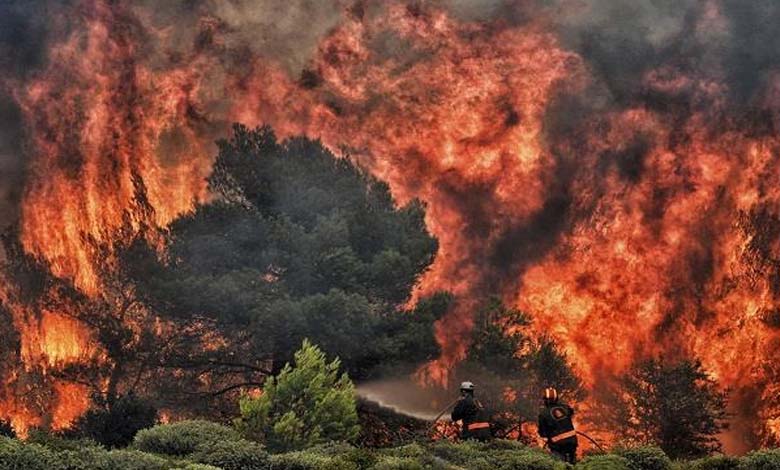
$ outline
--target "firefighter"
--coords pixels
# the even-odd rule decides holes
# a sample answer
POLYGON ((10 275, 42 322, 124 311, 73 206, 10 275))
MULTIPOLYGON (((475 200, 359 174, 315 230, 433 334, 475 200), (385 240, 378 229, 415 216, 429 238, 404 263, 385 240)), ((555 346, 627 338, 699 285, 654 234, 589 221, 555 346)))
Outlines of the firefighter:
POLYGON ((461 421, 462 423, 461 439, 475 439, 483 442, 491 439, 492 435, 489 422, 487 418, 488 414, 483 406, 474 396, 474 384, 470 382, 463 382, 460 387, 460 391, 461 397, 456 404, 451 414, 452 422, 461 421))
POLYGON ((578 443, 577 436, 572 420, 574 412, 573 408, 566 404, 559 401, 557 390, 553 388, 546 388, 543 393, 544 406, 540 410, 538 421, 538 430, 541 437, 546 439, 550 450, 555 456, 568 463, 574 464, 576 460, 576 452, 578 443))

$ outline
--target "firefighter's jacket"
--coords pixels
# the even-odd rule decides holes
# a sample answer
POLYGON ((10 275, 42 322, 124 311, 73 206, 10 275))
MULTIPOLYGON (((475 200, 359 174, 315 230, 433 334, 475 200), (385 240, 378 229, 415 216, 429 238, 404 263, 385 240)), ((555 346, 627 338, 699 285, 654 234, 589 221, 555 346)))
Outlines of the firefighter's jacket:
POLYGON ((538 425, 539 435, 548 440, 550 447, 558 447, 566 445, 577 445, 577 437, 572 420, 574 410, 568 405, 564 403, 555 403, 541 407, 538 419, 538 425))
POLYGON ((451 414, 452 421, 462 421, 462 431, 461 435, 464 439, 473 438, 482 440, 489 439, 492 435, 490 428, 489 418, 488 413, 479 401, 475 399, 472 395, 468 394, 457 402, 451 414))

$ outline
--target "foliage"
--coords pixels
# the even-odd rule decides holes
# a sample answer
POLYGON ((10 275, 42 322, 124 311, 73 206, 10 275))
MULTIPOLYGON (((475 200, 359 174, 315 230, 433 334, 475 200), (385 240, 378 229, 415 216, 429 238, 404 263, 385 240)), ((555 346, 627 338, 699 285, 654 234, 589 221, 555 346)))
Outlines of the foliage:
POLYGON ((302 449, 322 442, 349 440, 357 436, 359 430, 353 383, 346 374, 339 375, 340 361, 336 359, 327 364, 325 354, 318 348, 305 339, 302 346, 295 354, 295 368, 288 363, 278 376, 269 380, 260 397, 256 398, 245 397, 241 402, 241 417, 237 422, 238 428, 248 437, 261 440, 274 452, 302 449))
POLYGON ((672 470, 672 462, 662 449, 650 446, 643 446, 641 447, 632 447, 617 449, 615 453, 627 459, 630 463, 631 470, 672 470))
POLYGON ((618 455, 610 454, 605 455, 599 455, 589 456, 582 460, 577 466, 578 469, 587 470, 633 470, 629 461, 625 458, 618 455))
POLYGON ((62 466, 52 451, 38 444, 24 444, 18 441, 7 438, 0 438, 0 469, 7 470, 62 470, 62 466))
POLYGON ((89 448, 98 448, 99 444, 93 440, 88 438, 75 438, 71 435, 38 428, 29 429, 25 442, 29 444, 38 444, 50 450, 56 451, 77 450, 89 448))
POLYGON ((732 456, 716 455, 692 461, 687 468, 690 470, 733 470, 738 468, 740 459, 732 456))
POLYGON ((222 441, 210 443, 202 445, 198 451, 191 456, 191 459, 202 464, 206 464, 221 468, 223 470, 266 470, 270 463, 269 457, 261 445, 249 441, 241 440, 236 441, 222 441))
POLYGON ((198 451, 205 446, 226 441, 238 441, 240 437, 237 432, 232 429, 212 422, 196 420, 160 425, 140 431, 136 436, 133 443, 134 448, 144 452, 175 456, 185 456, 198 451))
POLYGON ((172 469, 173 470, 223 470, 218 467, 216 467, 209 465, 193 463, 190 463, 185 466, 180 468, 172 469))
POLYGON ((113 404, 97 407, 89 410, 73 424, 71 431, 74 435, 90 438, 103 445, 110 448, 125 447, 130 444, 138 431, 152 427, 157 421, 157 410, 150 404, 131 393, 116 400, 113 404))
MULTIPOLYGON (((315 446, 299 451, 270 455, 266 454, 259 444, 236 439, 234 437, 202 444, 190 455, 162 456, 135 450, 109 450, 93 444, 78 448, 78 440, 71 444, 48 440, 55 447, 0 437, 0 469, 7 470, 232 470, 236 469, 291 470, 532 470, 562 470, 572 467, 555 459, 548 453, 536 448, 528 447, 516 441, 496 440, 488 443, 440 441, 410 444, 394 448, 376 449, 356 448, 343 442, 315 446)), ((780 449, 754 451, 742 457, 715 456, 688 462, 680 460, 672 464, 658 448, 644 448, 618 449, 612 453, 587 456, 573 468, 585 470, 652 470, 659 469, 692 470, 775 470, 780 468, 780 449)))
POLYGON ((700 362, 686 360, 676 363, 665 363, 661 360, 651 359, 637 365, 624 376, 614 394, 611 418, 616 429, 630 441, 658 445, 670 458, 697 458, 719 450, 720 444, 715 435, 727 428, 726 393, 719 390, 717 384, 704 370, 700 362))
POLYGON ((208 317, 231 342, 232 349, 243 348, 240 356, 256 358, 244 368, 256 374, 245 381, 259 383, 267 372, 278 373, 304 338, 309 338, 330 354, 340 357, 351 376, 364 378, 376 367, 394 361, 422 361, 434 358, 438 352, 432 329, 434 318, 426 314, 398 315, 397 309, 409 298, 413 285, 433 260, 438 243, 426 232, 423 207, 417 200, 398 208, 385 184, 367 174, 348 159, 336 157, 318 142, 302 138, 279 142, 270 127, 252 130, 236 125, 231 139, 219 141, 219 152, 209 184, 218 197, 170 225, 169 264, 160 264, 152 249, 131 253, 126 262, 134 267, 136 281, 143 299, 168 318, 208 317), (270 371, 262 370, 259 364, 270 364, 270 371))
POLYGON ((171 466, 167 460, 161 457, 134 450, 113 450, 108 452, 106 456, 107 460, 107 465, 104 470, 168 470, 171 466))
POLYGON ((750 452, 740 460, 739 470, 775 470, 780 469, 780 449, 771 449, 767 450, 761 450, 750 452))

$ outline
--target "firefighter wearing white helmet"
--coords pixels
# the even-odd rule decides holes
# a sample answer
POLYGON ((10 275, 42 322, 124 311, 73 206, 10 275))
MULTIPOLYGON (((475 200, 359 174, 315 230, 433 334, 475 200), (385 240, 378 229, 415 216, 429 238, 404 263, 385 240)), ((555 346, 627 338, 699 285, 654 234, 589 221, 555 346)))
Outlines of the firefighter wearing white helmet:
POLYGON ((568 463, 574 464, 576 460, 577 443, 577 435, 572 420, 574 412, 573 408, 559 400, 558 393, 555 388, 549 387, 543 391, 543 399, 544 405, 540 410, 538 421, 539 435, 546 439, 551 452, 557 457, 568 463))
POLYGON ((474 396, 475 387, 472 382, 466 381, 461 384, 460 389, 461 397, 450 415, 453 422, 461 421, 462 425, 461 437, 464 439, 476 439, 481 441, 485 441, 492 438, 489 420, 487 418, 488 414, 483 406, 474 396))

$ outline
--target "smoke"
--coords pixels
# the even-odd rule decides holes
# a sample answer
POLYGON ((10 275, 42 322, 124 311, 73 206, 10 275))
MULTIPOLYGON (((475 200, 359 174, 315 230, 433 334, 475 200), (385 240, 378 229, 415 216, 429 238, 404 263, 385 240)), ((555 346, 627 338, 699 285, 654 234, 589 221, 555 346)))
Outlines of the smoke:
MULTIPOLYGON (((539 328, 556 334, 587 375, 609 358, 617 372, 638 353, 707 354, 725 383, 750 387, 745 378, 765 372, 744 350, 765 358, 778 330, 769 319, 780 303, 774 276, 775 247, 749 248, 766 228, 760 217, 776 218, 778 196, 774 194, 780 100, 780 44, 776 32, 780 8, 773 0, 658 0, 499 0, 377 1, 310 0, 38 1, 14 0, 0 6, 0 227, 22 216, 26 248, 57 264, 59 275, 96 290, 83 240, 108 234, 134 197, 132 180, 141 175, 162 226, 206 197, 204 183, 214 151, 211 143, 234 121, 273 125, 282 137, 301 133, 320 138, 331 148, 348 148, 355 159, 389 184, 399 202, 420 196, 428 206, 428 225, 442 241, 436 264, 421 282, 423 293, 445 288, 461 296, 460 308, 440 325, 439 338, 457 358, 463 351, 475 299, 496 293, 533 314, 539 328), (740 337, 713 349, 727 330, 740 337), (719 363, 726 356, 740 367, 719 363)), ((405 384, 384 383, 367 388, 387 401, 405 384)), ((415 404, 403 402, 398 407, 418 412, 415 404)))
POLYGON ((456 397, 439 387, 423 387, 416 381, 407 376, 403 377, 382 379, 363 383, 357 386, 356 392, 360 397, 378 404, 383 407, 389 408, 398 413, 427 421, 432 421, 437 418, 444 419, 449 419, 448 407, 456 397))
MULTIPOLYGON (((49 13, 44 2, 28 2, 21 0, 11 0, 0 3, 0 70, 4 70, 0 75, 0 231, 4 230, 18 218, 18 208, 24 183, 25 162, 24 153, 24 141, 25 137, 22 117, 19 107, 11 95, 8 80, 20 80, 36 70, 45 62, 45 52, 47 41, 47 26, 49 13)), ((0 247, 0 261, 3 255, 0 247)))

